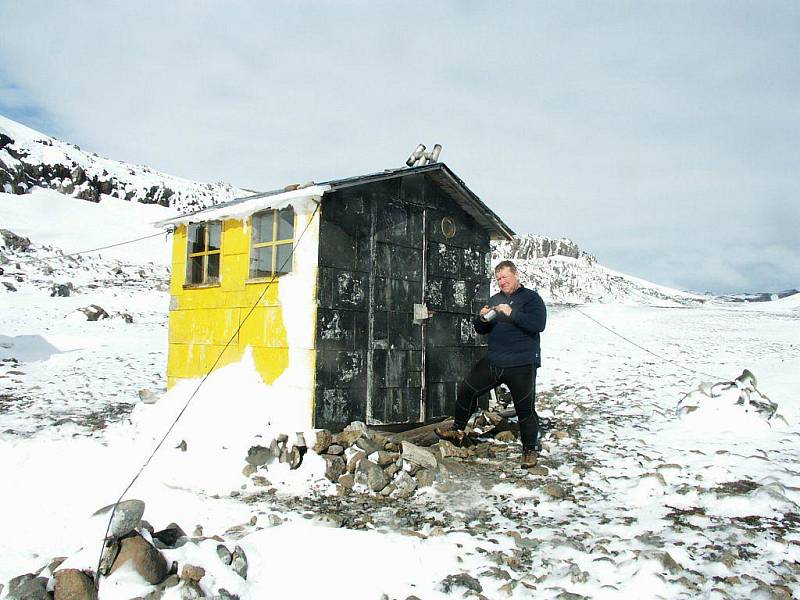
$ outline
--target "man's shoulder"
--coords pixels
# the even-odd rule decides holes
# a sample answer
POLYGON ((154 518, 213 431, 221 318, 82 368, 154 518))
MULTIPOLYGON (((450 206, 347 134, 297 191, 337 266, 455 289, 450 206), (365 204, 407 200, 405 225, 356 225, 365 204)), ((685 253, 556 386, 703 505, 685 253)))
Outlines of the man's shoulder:
POLYGON ((536 290, 522 286, 521 286, 518 292, 522 298, 526 300, 534 299, 543 300, 539 294, 536 290))

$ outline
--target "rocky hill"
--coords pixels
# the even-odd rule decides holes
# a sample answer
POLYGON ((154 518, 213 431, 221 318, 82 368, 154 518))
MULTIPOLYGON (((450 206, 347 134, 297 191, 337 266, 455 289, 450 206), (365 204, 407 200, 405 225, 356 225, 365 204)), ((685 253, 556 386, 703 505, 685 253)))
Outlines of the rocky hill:
POLYGON ((173 207, 180 211, 200 208, 248 194, 226 183, 200 183, 168 175, 145 166, 135 165, 100 157, 79 147, 48 136, 4 117, 0 115, 0 193, 23 194, 35 187, 57 190, 61 193, 97 203, 105 195, 142 203, 173 207))
POLYGON ((600 265, 594 256, 580 249, 575 242, 565 238, 553 239, 531 234, 515 237, 513 241, 493 243, 492 263, 505 259, 512 260, 520 270, 524 284, 537 290, 548 303, 611 303, 685 305, 704 303, 708 297, 675 290, 617 272, 600 265))

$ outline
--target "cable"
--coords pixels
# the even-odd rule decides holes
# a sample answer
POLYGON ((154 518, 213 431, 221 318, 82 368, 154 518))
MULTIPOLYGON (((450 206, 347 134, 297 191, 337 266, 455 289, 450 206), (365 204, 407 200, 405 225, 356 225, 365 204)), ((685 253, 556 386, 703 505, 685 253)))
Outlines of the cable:
MULTIPOLYGON (((94 252, 111 248, 117 247, 163 235, 163 231, 153 234, 121 242, 115 243, 100 247, 79 251, 71 253, 54 255, 42 258, 34 257, 26 259, 11 261, 14 262, 22 263, 37 262, 43 262, 57 258, 66 258, 94 252)), ((172 231, 168 231, 167 234, 172 233, 172 231)))
POLYGON ((320 204, 318 203, 308 222, 293 246, 292 250, 280 266, 278 270, 267 283, 259 296, 239 324, 237 328, 220 352, 212 365, 202 378, 157 445, 114 504, 112 509, 104 536, 103 545, 97 565, 96 590, 100 585, 100 570, 105 544, 117 506, 138 479, 165 441, 207 379, 217 366, 225 352, 239 333, 244 324, 257 307, 270 287, 275 282, 278 273, 282 273, 284 268, 292 258, 296 249, 319 210, 320 204))
POLYGON ((577 306, 571 305, 570 307, 588 319, 615 335, 642 350, 662 360, 689 372, 711 378, 716 380, 727 381, 729 379, 692 369, 650 350, 614 330, 580 310, 577 306))

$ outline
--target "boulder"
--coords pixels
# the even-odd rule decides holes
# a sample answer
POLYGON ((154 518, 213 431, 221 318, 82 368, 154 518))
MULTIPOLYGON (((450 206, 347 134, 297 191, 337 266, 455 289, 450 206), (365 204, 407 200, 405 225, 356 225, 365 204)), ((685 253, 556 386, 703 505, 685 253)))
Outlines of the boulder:
POLYGON ((122 501, 115 505, 109 505, 97 510, 93 515, 95 517, 103 517, 108 518, 113 510, 113 517, 106 538, 120 538, 131 532, 139 525, 145 510, 145 502, 135 499, 131 499, 122 501))
POLYGON ((403 459, 422 468, 436 470, 437 462, 433 453, 425 449, 415 445, 407 441, 402 441, 402 455, 403 459))
POLYGON ((175 523, 171 523, 164 529, 152 534, 153 542, 159 541, 165 548, 175 548, 179 539, 186 536, 186 534, 182 528, 175 523))
POLYGON ((359 462, 367 456, 363 451, 358 451, 348 460, 346 469, 348 473, 355 473, 357 467, 359 462))
POLYGON ((542 487, 542 491, 546 494, 552 498, 557 499, 561 499, 565 497, 566 493, 562 486, 557 483, 548 483, 542 487))
POLYGON ((153 585, 160 583, 168 575, 168 568, 166 560, 158 550, 137 533, 135 533, 121 540, 120 550, 109 573, 113 573, 122 566, 129 563, 132 567, 144 580, 153 585))
POLYGON ((325 477, 332 482, 337 482, 339 477, 345 472, 345 467, 346 467, 344 459, 340 456, 336 456, 324 454, 322 456, 326 463, 325 477))
POLYGON ((51 597, 47 590, 48 580, 46 577, 36 577, 31 574, 27 574, 16 577, 9 581, 9 590, 5 600, 50 600, 51 597))
POLYGON ((332 433, 328 430, 323 429, 316 432, 316 439, 315 443, 312 448, 315 453, 320 454, 324 453, 333 442, 333 437, 332 433))
POLYGON ((405 498, 411 496, 417 487, 417 481, 405 471, 401 471, 394 481, 395 488, 394 496, 400 498, 405 498))
POLYGON ((89 305, 89 306, 77 309, 80 313, 81 312, 86 316, 88 321, 96 321, 109 318, 109 315, 106 310, 98 305, 94 304, 89 305))
POLYGON ((344 431, 335 435, 333 442, 345 448, 349 448, 351 446, 361 437, 363 432, 359 430, 354 430, 350 431, 344 431))
POLYGON ((95 589, 93 580, 88 575, 81 571, 76 569, 64 569, 55 573, 55 600, 97 600, 97 590, 95 589))
POLYGON ((205 575, 205 569, 202 567, 189 564, 184 564, 183 569, 182 567, 180 578, 186 581, 199 582, 205 575))
POLYGON ((433 485, 435 477, 433 470, 424 468, 419 468, 416 472, 414 476, 418 487, 429 487, 433 485))
POLYGON ((373 453, 383 449, 383 443, 379 443, 369 439, 365 437, 361 437, 355 441, 355 446, 364 451, 367 456, 373 453))
POLYGON ((363 483, 373 492, 378 492, 384 488, 388 482, 388 478, 381 467, 368 459, 364 459, 359 462, 356 472, 356 481, 363 483))
POLYGON ((69 297, 74 290, 74 285, 70 282, 64 284, 54 284, 51 286, 50 295, 52 297, 69 297))
POLYGON ((333 455, 341 455, 344 453, 344 449, 341 445, 337 444, 332 444, 327 448, 327 453, 333 455))
POLYGON ((468 457, 470 453, 468 449, 458 447, 446 440, 440 440, 438 443, 439 452, 442 458, 447 458, 451 457, 464 458, 468 457))
POLYGON ((377 463, 380 467, 385 467, 395 462, 400 456, 398 453, 394 453, 388 452, 384 450, 379 451, 369 455, 369 459, 377 463))
POLYGON ((31 244, 30 239, 16 234, 6 229, 0 229, 0 238, 2 238, 6 248, 23 251, 27 251, 31 244))
POLYGON ((269 448, 259 445, 251 447, 248 451, 246 462, 251 465, 258 467, 266 464, 270 460, 271 456, 269 448))
POLYGON ((232 554, 227 547, 223 544, 218 544, 216 550, 218 556, 223 564, 230 566, 232 562, 232 554))
POLYGON ((247 579, 248 563, 246 555, 241 547, 236 545, 232 557, 231 567, 238 575, 244 579, 247 579))

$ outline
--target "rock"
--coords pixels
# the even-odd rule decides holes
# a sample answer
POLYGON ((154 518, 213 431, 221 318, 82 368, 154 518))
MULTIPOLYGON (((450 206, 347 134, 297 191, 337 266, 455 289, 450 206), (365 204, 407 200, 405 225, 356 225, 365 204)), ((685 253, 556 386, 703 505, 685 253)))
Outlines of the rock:
POLYGON ((155 543, 156 540, 168 548, 174 548, 179 539, 186 536, 185 531, 175 523, 172 523, 164 529, 154 533, 151 535, 155 543))
POLYGON ((561 499, 566 496, 566 492, 560 484, 554 483, 548 483, 542 487, 542 491, 546 494, 552 498, 557 499, 561 499))
POLYGON ((344 448, 340 445, 336 444, 332 444, 327 448, 327 453, 331 455, 342 455, 344 452, 344 448))
POLYGON ((70 282, 64 284, 52 284, 50 291, 50 297, 69 297, 74 289, 74 285, 70 282))
POLYGON ((384 450, 379 451, 369 455, 369 459, 378 464, 379 466, 384 467, 393 463, 399 458, 400 454, 391 453, 384 450))
POLYGON ((134 320, 133 316, 128 313, 122 312, 118 313, 117 312, 115 316, 116 316, 120 318, 127 324, 131 324, 135 321, 134 320))
POLYGON ((301 466, 306 448, 304 447, 294 446, 289 452, 289 460, 288 460, 291 470, 296 470, 301 466))
POLYGON ((109 315, 106 310, 98 305, 94 304, 89 305, 89 306, 77 309, 77 310, 85 315, 88 321, 92 322, 100 320, 109 318, 109 315))
POLYGON ((359 430, 354 430, 350 431, 344 431, 340 433, 336 434, 333 440, 334 443, 342 446, 345 448, 349 448, 362 436, 363 432, 359 430))
POLYGON ((122 539, 120 550, 109 573, 113 573, 123 565, 130 563, 133 568, 144 580, 153 585, 160 583, 166 576, 168 572, 167 562, 160 552, 136 532, 128 537, 122 539))
POLYGON ((48 578, 44 577, 36 577, 31 574, 26 574, 14 578, 9 581, 9 590, 5 600, 50 600, 51 597, 47 590, 48 578))
POLYGON ((397 472, 401 470, 401 469, 397 464, 393 462, 388 466, 384 468, 384 472, 386 473, 387 477, 391 478, 394 477, 397 472))
POLYGON ((666 571, 673 575, 680 573, 683 569, 667 551, 650 551, 648 552, 644 552, 639 556, 648 559, 654 559, 658 561, 666 571))
POLYGON ((465 448, 460 448, 446 440, 439 440, 438 445, 439 451, 442 458, 456 457, 459 458, 465 458, 469 456, 469 450, 465 448))
POLYGON ((402 443, 402 453, 403 459, 419 466, 420 467, 432 470, 436 470, 437 462, 435 456, 429 451, 404 440, 402 443))
POLYGON ((206 597, 205 594, 196 582, 192 581, 183 581, 178 589, 178 592, 180 600, 198 600, 206 597))
POLYGON ((230 593, 224 588, 219 588, 218 593, 219 600, 240 600, 239 596, 230 593))
POLYGON ((86 177, 84 169, 80 166, 76 166, 72 171, 70 175, 71 180, 75 185, 79 185, 86 181, 86 177))
POLYGON ((8 292, 15 292, 18 290, 17 289, 13 284, 9 282, 4 281, 2 282, 8 292))
POLYGON ((119 540, 115 539, 111 539, 105 541, 100 560, 99 569, 100 574, 104 576, 108 575, 119 552, 121 546, 119 540))
POLYGON ((418 484, 414 478, 405 471, 401 471, 394 481, 395 488, 394 496, 398 498, 406 498, 412 495, 416 489, 418 484))
POLYGON ((248 464, 243 468, 242 473, 245 477, 249 477, 255 473, 257 472, 257 467, 254 466, 254 465, 248 464))
POLYGON ((356 480, 365 483, 370 490, 374 492, 378 492, 384 488, 388 482, 388 478, 381 467, 368 459, 361 460, 356 471, 356 480))
POLYGON ((232 562, 232 554, 224 544, 219 544, 216 548, 217 554, 223 564, 230 566, 232 562))
POLYGON ((23 251, 23 252, 28 250, 31 244, 30 238, 20 236, 6 229, 0 229, 0 236, 3 240, 6 248, 16 250, 23 251))
POLYGON ((341 456, 335 456, 324 454, 322 456, 326 463, 325 477, 330 481, 336 483, 338 479, 345 471, 346 466, 344 460, 341 456))
POLYGON ((247 463, 256 467, 264 465, 268 462, 271 457, 271 454, 269 448, 259 445, 250 447, 246 459, 247 463))
POLYGON ((344 432, 357 431, 362 432, 362 433, 366 432, 367 428, 365 423, 360 421, 354 421, 344 428, 344 432))
POLYGON ((188 444, 185 440, 181 440, 181 442, 174 448, 181 450, 182 452, 186 452, 188 448, 188 444))
POLYGON ((502 431, 496 435, 495 438, 498 441, 507 443, 516 441, 516 435, 511 431, 502 431))
POLYGON ((559 440, 569 438, 569 435, 567 431, 561 430, 556 430, 551 433, 551 435, 554 439, 559 440))
POLYGON ((379 443, 369 439, 365 437, 361 437, 355 441, 355 446, 364 451, 367 456, 373 453, 383 449, 383 443, 379 443))
POLYGON ((92 579, 83 572, 76 569, 64 569, 55 573, 55 589, 54 600, 97 600, 98 596, 92 579))
POLYGON ((138 395, 141 401, 145 404, 154 404, 157 402, 159 395, 152 390, 143 388, 138 391, 138 395))
POLYGON ((247 579, 248 563, 246 555, 240 546, 236 545, 232 557, 231 567, 238 575, 244 579, 247 579))
POLYGON ((362 459, 366 458, 366 454, 362 451, 358 451, 351 457, 347 463, 347 467, 346 469, 348 473, 355 473, 358 464, 362 459))
POLYGON ((414 476, 418 487, 429 487, 433 485, 435 477, 434 471, 429 469, 419 468, 416 472, 414 476))
POLYGON ((466 573, 461 573, 454 575, 450 575, 441 581, 439 585, 441 591, 448 594, 455 588, 464 588, 480 594, 483 590, 482 586, 478 580, 466 573))
POLYGON ((314 445, 312 449, 315 453, 320 454, 324 453, 329 447, 333 442, 333 434, 328 430, 324 429, 316 432, 316 440, 314 445))
POLYGON ((549 469, 542 465, 537 465, 527 469, 527 472, 532 475, 537 476, 546 477, 549 473, 549 469))
POLYGON ((355 480, 354 475, 348 473, 341 475, 338 479, 338 484, 348 490, 354 487, 355 480))
POLYGON ((387 497, 393 494, 393 493, 396 489, 396 487, 394 483, 390 483, 380 490, 380 494, 385 497, 387 497))
POLYGON ((188 564, 184 564, 183 569, 182 567, 180 578, 187 581, 198 582, 205 576, 205 569, 199 566, 188 564))
POLYGON ((344 522, 344 518, 340 515, 332 513, 324 513, 315 517, 313 521, 315 524, 327 527, 335 528, 339 528, 343 526, 344 522))
POLYGON ((132 531, 139 525, 145 510, 145 502, 135 499, 120 501, 116 506, 112 504, 97 510, 92 517, 104 517, 107 521, 113 509, 114 515, 108 530, 107 538, 120 538, 126 535, 132 531))

